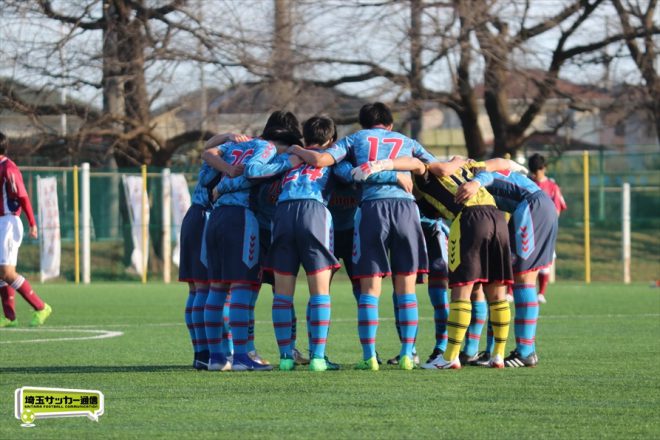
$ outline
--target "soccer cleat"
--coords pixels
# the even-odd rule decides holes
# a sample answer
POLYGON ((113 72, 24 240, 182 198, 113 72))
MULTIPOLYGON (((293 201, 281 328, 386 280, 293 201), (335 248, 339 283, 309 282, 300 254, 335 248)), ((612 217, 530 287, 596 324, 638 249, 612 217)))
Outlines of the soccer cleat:
POLYGON ((546 304, 547 302, 547 300, 544 294, 538 294, 537 297, 537 301, 541 304, 546 304))
POLYGON ((328 366, 324 357, 323 359, 320 358, 312 358, 309 365, 309 370, 312 371, 324 371, 328 370, 328 366))
POLYGON ((465 352, 461 351, 459 354, 459 361, 460 361, 462 365, 476 365, 475 363, 479 358, 481 354, 481 353, 476 354, 471 356, 467 355, 465 352))
POLYGON ((246 354, 235 354, 231 368, 232 371, 270 371, 274 368, 270 365, 263 365, 259 363, 254 361, 246 354))
POLYGON ((387 364, 390 365, 399 365, 400 355, 396 355, 396 356, 392 358, 387 360, 387 364))
POLYGON ((429 356, 426 362, 426 363, 430 363, 435 360, 438 356, 442 356, 444 353, 444 351, 436 347, 437 348, 434 348, 432 352, 429 356))
POLYGON ((470 365, 476 366, 480 366, 485 367, 489 366, 491 356, 490 352, 484 351, 483 351, 479 353, 478 352, 477 359, 471 361, 470 365))
POLYGON ((32 321, 31 319, 30 326, 35 327, 42 325, 50 315, 52 311, 51 307, 47 304, 44 304, 44 308, 42 310, 36 311, 33 314, 32 321))
POLYGON ((413 360, 410 356, 406 355, 405 355, 401 357, 400 356, 399 364, 399 368, 403 370, 412 370, 415 368, 415 364, 413 360))
MULTIPOLYGON (((389 365, 400 365, 400 355, 396 355, 396 356, 388 360, 387 363, 389 365)), ((415 365, 419 366, 418 365, 420 364, 420 360, 418 354, 414 351, 412 359, 415 365)), ((380 360, 378 364, 381 364, 380 360)))
POLYGON ((295 367, 295 360, 287 355, 285 355, 280 358, 279 366, 279 370, 282 371, 290 371, 294 369, 295 367))
POLYGON ((270 365, 270 362, 260 356, 256 350, 255 350, 248 352, 248 356, 254 361, 263 365, 270 365))
POLYGON ((1 317, 0 320, 0 328, 9 328, 18 327, 18 323, 17 319, 11 320, 5 317, 1 317))
POLYGON ((365 370, 378 371, 379 369, 379 365, 375 356, 374 356, 366 360, 363 360, 356 364, 355 369, 361 370, 365 370))
POLYGON ((199 370, 208 370, 209 368, 209 364, 200 360, 196 359, 195 358, 192 365, 194 369, 199 370))
POLYGON ((293 359, 296 365, 308 365, 311 361, 303 356, 303 355, 298 349, 294 348, 293 351, 293 359))
POLYGON ((489 359, 488 367, 491 368, 495 368, 500 369, 504 368, 504 362, 501 355, 497 354, 493 356, 492 356, 490 360, 489 359))
POLYGON ((325 356, 325 361, 327 366, 327 370, 331 371, 335 371, 340 369, 340 365, 337 363, 331 362, 328 358, 328 356, 325 356))
POLYGON ((522 357, 518 351, 514 349, 504 360, 505 367, 517 368, 520 367, 536 367, 538 364, 538 357, 534 351, 526 357, 522 357))
POLYGON ((433 362, 426 363, 421 366, 424 369, 461 369, 461 364, 458 357, 450 361, 446 361, 442 356, 438 356, 433 362))
POLYGON ((514 301, 514 296, 510 294, 507 293, 506 295, 506 299, 509 303, 513 303, 514 301))
MULTIPOLYGON (((217 358, 212 357, 209 361, 208 366, 208 371, 232 371, 232 363, 224 356, 217 358)), ((202 361, 196 361, 201 362, 202 361)))

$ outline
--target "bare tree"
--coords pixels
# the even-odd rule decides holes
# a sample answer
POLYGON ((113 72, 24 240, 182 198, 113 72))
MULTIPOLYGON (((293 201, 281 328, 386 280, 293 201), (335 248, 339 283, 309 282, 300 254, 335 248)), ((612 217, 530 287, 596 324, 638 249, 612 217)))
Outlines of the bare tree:
POLYGON ((613 0, 623 32, 627 36, 625 40, 626 45, 645 82, 644 87, 647 93, 644 106, 651 115, 655 123, 656 136, 660 142, 660 79, 658 75, 657 56, 657 29, 656 14, 657 0, 651 0, 647 2, 640 2, 613 0), (646 3, 645 10, 643 3, 646 3))
MULTIPOLYGON (((224 49, 234 39, 211 26, 201 26, 193 7, 184 0, 173 0, 169 2, 153 2, 146 0, 79 0, 55 5, 49 0, 36 0, 28 3, 8 0, 5 9, 33 21, 34 26, 50 21, 66 29, 65 36, 54 35, 51 42, 42 43, 44 56, 38 59, 26 53, 16 55, 21 70, 39 73, 59 88, 62 80, 72 89, 86 87, 100 90, 103 98, 102 111, 86 111, 80 129, 69 136, 72 142, 82 143, 91 136, 99 137, 109 140, 108 154, 120 165, 153 164, 163 166, 182 143, 200 139, 209 135, 198 130, 185 133, 171 139, 164 139, 159 136, 151 119, 150 109, 154 100, 158 98, 172 73, 184 62, 197 61, 226 67, 238 65, 224 49), (53 65, 52 54, 55 48, 68 46, 70 69, 66 70, 61 66, 53 65), (205 49, 202 53, 189 50, 197 43, 205 49)), ((19 112, 33 116, 46 113, 72 112, 81 117, 83 112, 70 106, 53 106, 49 108, 38 108, 12 93, 4 93, 4 104, 19 112)))

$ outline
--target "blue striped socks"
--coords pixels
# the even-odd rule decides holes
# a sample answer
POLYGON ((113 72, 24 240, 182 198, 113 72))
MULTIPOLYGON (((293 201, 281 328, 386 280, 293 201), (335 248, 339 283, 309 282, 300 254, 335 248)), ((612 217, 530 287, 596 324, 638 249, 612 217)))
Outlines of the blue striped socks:
POLYGON ((467 330, 463 352, 468 356, 475 356, 478 352, 480 339, 482 331, 488 317, 488 305, 486 301, 472 301, 472 314, 470 324, 467 330))
POLYGON ((220 360, 223 354, 221 343, 224 324, 223 315, 223 309, 227 295, 227 290, 218 290, 211 288, 208 293, 208 296, 204 308, 204 323, 210 357, 213 360, 220 360))
POLYGON ((363 351, 363 359, 367 360, 375 356, 375 343, 378 324, 378 298, 374 296, 362 293, 360 297, 358 308, 358 331, 363 351))
POLYGON ((444 351, 446 350, 447 342, 447 321, 449 313, 449 302, 447 289, 445 287, 433 286, 429 286, 428 291, 430 301, 433 306, 434 310, 435 336, 436 343, 435 348, 444 351))
POLYGON ((535 351, 535 337, 538 317, 539 315, 539 306, 537 298, 536 284, 514 284, 514 301, 516 312, 515 311, 514 329, 516 341, 516 349, 522 357, 526 357, 535 351))
POLYGON ((204 320, 204 309, 208 294, 208 290, 203 290, 201 289, 196 291, 194 301, 192 306, 191 315, 192 324, 195 332, 195 337, 193 340, 194 351, 197 353, 208 350, 204 320))
POLYGON ((415 293, 404 294, 398 295, 398 314, 400 329, 400 333, 401 347, 400 356, 409 356, 412 360, 412 355, 416 337, 418 324, 418 307, 415 293))
POLYGON ((230 324, 235 355, 247 354, 247 350, 250 316, 250 305, 254 289, 245 286, 231 287, 230 324))
POLYGON ((310 334, 310 358, 324 359, 331 314, 331 304, 330 295, 312 294, 309 301, 309 316, 308 318, 310 334))
POLYGON ((276 340, 279 348, 280 356, 283 357, 287 356, 291 359, 292 355, 292 316, 293 298, 290 296, 274 294, 272 308, 272 318, 276 340))

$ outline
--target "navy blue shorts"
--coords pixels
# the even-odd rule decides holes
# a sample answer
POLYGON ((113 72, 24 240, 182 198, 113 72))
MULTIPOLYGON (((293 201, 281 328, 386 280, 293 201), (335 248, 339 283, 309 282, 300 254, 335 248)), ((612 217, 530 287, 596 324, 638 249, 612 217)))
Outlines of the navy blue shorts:
POLYGON ((294 200, 278 204, 275 213, 273 222, 272 241, 267 260, 268 269, 283 275, 297 275, 301 263, 307 275, 330 269, 336 269, 340 267, 338 261, 334 256, 331 244, 332 240, 332 222, 330 213, 322 203, 314 200, 294 200))
POLYGON ((337 259, 341 259, 347 274, 351 279, 353 276, 353 265, 352 261, 354 228, 337 231, 337 230, 334 231, 334 254, 337 259))
POLYGON ((520 203, 512 215, 509 225, 513 271, 517 275, 542 269, 549 266, 553 260, 558 227, 558 218, 553 201, 542 191, 538 191, 526 200, 520 203))
POLYGON ((437 222, 430 223, 428 222, 422 222, 422 228, 428 253, 429 267, 429 281, 447 281, 448 277, 447 256, 447 236, 437 222))
POLYGON ((403 199, 381 199, 363 202, 356 213, 355 220, 355 230, 353 246, 353 270, 355 278, 367 278, 392 275, 410 275, 428 272, 428 257, 421 225, 419 211, 414 201, 403 199))
POLYGON ((206 241, 209 278, 210 282, 219 283, 240 283, 258 285, 261 281, 261 265, 259 264, 260 246, 258 222, 253 212, 248 208, 237 206, 221 206, 213 210, 208 221, 206 241))
POLYGON ((208 281, 208 273, 207 269, 200 260, 200 256, 205 220, 205 208, 198 204, 192 204, 188 210, 182 221, 181 227, 180 242, 179 275, 179 281, 186 282, 200 282, 204 283, 208 281))

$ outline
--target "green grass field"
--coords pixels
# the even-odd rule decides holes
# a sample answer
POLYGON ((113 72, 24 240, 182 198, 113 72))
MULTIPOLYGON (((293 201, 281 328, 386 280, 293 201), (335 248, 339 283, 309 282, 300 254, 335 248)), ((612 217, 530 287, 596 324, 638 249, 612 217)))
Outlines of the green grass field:
MULTIPOLYGON (((34 286, 55 311, 43 329, 0 329, 0 439, 196 438, 367 438, 660 438, 660 291, 641 284, 627 287, 614 284, 575 285, 551 284, 546 305, 542 306, 537 342, 540 359, 539 368, 494 370, 469 367, 456 371, 401 371, 389 366, 378 372, 353 371, 352 366, 361 356, 355 321, 355 305, 346 282, 337 282, 333 289, 333 321, 327 350, 332 360, 343 364, 340 372, 313 373, 302 369, 291 372, 237 373, 196 372, 190 368, 192 352, 183 319, 186 288, 182 285, 117 283, 82 286, 55 284, 34 286), (23 386, 99 389, 105 396, 105 413, 97 424, 84 418, 36 420, 36 428, 23 428, 13 415, 14 390, 23 386), (92 330, 122 332, 120 336, 104 339, 62 340, 95 336, 92 330)), ((276 346, 270 319, 271 294, 264 288, 257 306, 257 347, 268 360, 276 361, 276 346)), ((381 299, 381 323, 378 335, 378 349, 383 357, 390 357, 398 351, 389 293, 381 299)), ((419 286, 421 317, 418 347, 424 357, 432 347, 433 330, 432 311, 423 286, 419 286)), ((31 313, 22 298, 17 297, 18 319, 26 325, 31 313)), ((306 295, 301 287, 296 303, 299 319, 303 316, 306 295)), ((304 325, 298 346, 306 346, 304 325)))

